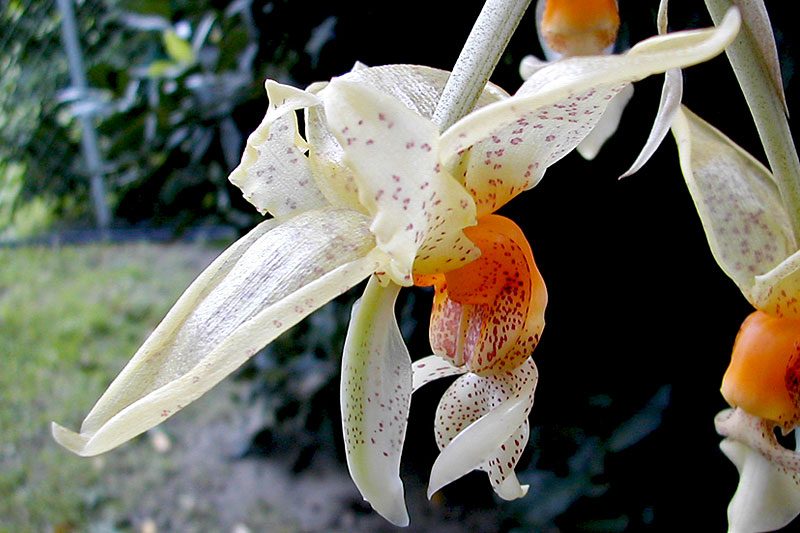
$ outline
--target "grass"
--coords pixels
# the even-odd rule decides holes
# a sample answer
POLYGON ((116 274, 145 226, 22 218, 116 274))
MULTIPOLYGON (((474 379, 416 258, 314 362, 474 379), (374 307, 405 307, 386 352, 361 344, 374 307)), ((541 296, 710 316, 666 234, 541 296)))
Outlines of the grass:
MULTIPOLYGON (((137 467, 137 448, 125 449, 110 468, 104 456, 89 460, 71 455, 51 441, 49 423, 54 420, 77 429, 82 417, 187 285, 217 252, 197 246, 133 244, 51 248, 40 247, 0 249, 0 454, 0 531, 51 531, 90 530, 86 522, 102 521, 115 504, 111 500, 119 490, 109 485, 109 469, 113 470, 111 480, 137 467)), ((148 470, 156 476, 170 472, 170 458, 158 455, 148 470)), ((152 480, 145 477, 136 482, 143 491, 152 480)), ((112 531, 125 526, 115 522, 112 531)))

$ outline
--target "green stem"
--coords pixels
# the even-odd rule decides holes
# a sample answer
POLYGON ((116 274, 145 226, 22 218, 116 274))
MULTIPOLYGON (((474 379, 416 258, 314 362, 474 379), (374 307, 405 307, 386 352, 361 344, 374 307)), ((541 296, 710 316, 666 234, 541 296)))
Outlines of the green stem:
MULTIPOLYGON (((746 99, 758 131, 769 164, 791 221, 796 241, 800 242, 800 163, 794 144, 785 111, 784 103, 779 92, 774 86, 769 72, 757 52, 756 37, 747 25, 747 18, 743 16, 743 26, 735 41, 727 48, 726 52, 746 99)), ((705 0, 708 9, 716 25, 721 20, 728 8, 736 3, 731 0, 705 0)))
POLYGON ((442 132, 459 119, 472 111, 484 87, 499 61, 509 41, 527 8, 532 0, 486 0, 483 8, 476 21, 458 58, 435 110, 433 120, 439 127, 442 132))

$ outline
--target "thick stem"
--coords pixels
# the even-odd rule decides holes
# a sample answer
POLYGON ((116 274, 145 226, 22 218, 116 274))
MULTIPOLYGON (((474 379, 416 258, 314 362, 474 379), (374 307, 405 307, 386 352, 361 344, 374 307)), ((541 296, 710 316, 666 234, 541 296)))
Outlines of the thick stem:
MULTIPOLYGON (((800 162, 793 141, 781 95, 774 85, 769 72, 757 52, 756 37, 747 25, 748 19, 743 17, 744 24, 735 41, 727 48, 726 52, 746 99, 757 128, 770 167, 791 220, 796 240, 800 242, 800 162)), ((721 20, 728 8, 737 3, 730 0, 706 0, 706 5, 716 25, 721 20)))
POLYGON ((494 70, 531 0, 487 0, 458 58, 434 113, 433 120, 442 132, 472 110, 491 74, 494 70))

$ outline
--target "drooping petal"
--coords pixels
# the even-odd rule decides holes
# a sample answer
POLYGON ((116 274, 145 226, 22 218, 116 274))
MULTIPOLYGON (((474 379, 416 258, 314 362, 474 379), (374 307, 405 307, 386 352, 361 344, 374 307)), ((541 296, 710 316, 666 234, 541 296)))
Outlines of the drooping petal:
POLYGON ((475 223, 475 207, 472 199, 456 180, 440 169, 438 162, 438 131, 431 121, 410 110, 396 99, 368 86, 336 79, 326 87, 323 95, 327 118, 345 153, 345 161, 355 172, 361 202, 373 216, 371 228, 380 248, 390 257, 389 274, 397 284, 408 285, 412 284, 412 269, 416 272, 441 271, 464 264, 478 256, 479 251, 464 235, 462 229, 475 223))
POLYGON ((719 446, 735 465, 740 475, 739 485, 728 507, 729 531, 737 533, 756 533, 780 529, 790 523, 800 512, 800 454, 783 448, 777 441, 773 432, 774 424, 749 414, 741 409, 728 409, 718 414, 714 422, 718 432, 726 437, 719 446))
MULTIPOLYGON (((675 116, 679 109, 682 100, 683 86, 683 77, 680 69, 673 69, 666 72, 659 105, 656 117, 645 145, 630 168, 619 177, 627 177, 638 171, 652 156, 658 148, 670 129, 675 116)), ((658 35, 665 35, 668 30, 668 0, 660 0, 657 18, 658 35)))
POLYGON ((394 306, 400 287, 391 283, 384 289, 373 276, 363 296, 354 306, 345 344, 342 364, 341 393, 342 419, 347 460, 351 476, 363 497, 380 514, 395 525, 406 526, 409 522, 404 500, 404 491, 399 471, 412 389, 411 361, 395 318, 394 306))
POLYGON ((713 255, 724 272, 733 279, 752 304, 758 306, 751 293, 756 275, 767 273, 797 249, 789 219, 772 176, 766 168, 717 130, 684 107, 676 116, 672 129, 678 144, 682 172, 697 209, 713 255))
POLYGON ((530 247, 521 230, 509 219, 495 215, 489 215, 479 220, 478 226, 465 229, 468 237, 481 249, 481 257, 466 266, 441 275, 427 277, 415 276, 418 285, 434 284, 435 290, 430 326, 430 341, 435 354, 449 358, 455 366, 466 366, 470 371, 483 375, 507 371, 520 365, 526 360, 537 344, 544 326, 544 312, 547 300, 547 294, 544 282, 535 264, 530 247))
POLYGON ((666 72, 657 114, 647 140, 639 155, 631 166, 621 177, 627 177, 637 172, 652 156, 661 144, 669 131, 681 104, 683 91, 683 76, 680 69, 674 69, 666 72))
MULTIPOLYGON (((633 85, 625 85, 621 91, 612 97, 600 119, 592 130, 580 143, 576 148, 578 152, 584 159, 591 160, 595 158, 604 144, 616 131, 619 125, 624 110, 633 95, 633 85)), ((665 133, 670 129, 667 126, 665 133)))
MULTIPOLYGON (((492 179, 497 185, 480 194, 497 196, 490 203, 501 205, 516 194, 537 184, 545 169, 576 146, 593 128, 611 98, 625 84, 654 74, 704 61, 720 53, 736 34, 739 26, 738 11, 732 10, 717 29, 682 32, 652 38, 640 43, 623 55, 589 56, 563 59, 537 71, 512 98, 477 110, 455 124, 442 135, 440 147, 443 166, 460 179, 463 171, 461 160, 468 149, 474 164, 488 161, 480 171, 473 169, 472 179, 476 183, 487 183, 492 179)), ((486 212, 480 199, 476 199, 480 216, 486 212)), ((482 189, 473 184, 467 190, 482 189)))
POLYGON ((454 366, 448 359, 436 355, 432 355, 414 362, 412 366, 412 392, 414 392, 423 385, 440 378, 461 374, 467 372, 467 368, 454 366))
POLYGON ((527 487, 521 487, 513 481, 507 482, 527 442, 529 434, 527 417, 532 407, 538 375, 533 359, 529 358, 524 364, 509 372, 485 377, 470 373, 457 379, 445 394, 437 409, 435 428, 437 443, 442 451, 433 466, 428 491, 429 498, 439 489, 475 469, 481 469, 488 472, 493 487, 504 498, 511 499, 523 496, 527 491, 527 487))
POLYGON ((328 208, 304 213, 276 226, 271 222, 258 227, 222 255, 192 284, 98 401, 84 421, 79 434, 54 424, 53 433, 57 441, 79 455, 95 455, 111 449, 165 420, 199 397, 284 331, 321 306, 367 277, 379 265, 370 253, 374 248, 374 240, 368 230, 369 219, 357 212, 328 208))
POLYGON ((242 190, 245 199, 252 203, 262 214, 269 212, 275 217, 290 216, 309 210, 323 207, 328 203, 317 185, 307 158, 303 153, 307 147, 305 142, 299 135, 295 110, 321 103, 314 95, 270 80, 266 84, 270 102, 268 110, 261 124, 249 137, 239 166, 231 173, 229 180, 242 190))

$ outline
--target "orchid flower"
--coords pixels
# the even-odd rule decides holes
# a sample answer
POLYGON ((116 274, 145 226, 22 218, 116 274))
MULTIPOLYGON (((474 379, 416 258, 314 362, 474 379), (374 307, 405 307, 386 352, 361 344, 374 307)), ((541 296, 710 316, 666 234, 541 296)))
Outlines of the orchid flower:
POLYGON ((415 284, 435 286, 435 294, 430 326, 430 341, 435 354, 413 364, 413 390, 434 379, 451 375, 467 373, 452 384, 440 402, 436 414, 435 431, 437 444, 442 452, 433 466, 428 492, 429 497, 440 488, 474 469, 487 471, 494 489, 502 499, 510 500, 524 496, 529 488, 519 484, 513 469, 529 438, 528 414, 532 408, 538 373, 530 354, 538 343, 544 326, 544 314, 547 298, 544 282, 535 264, 530 247, 521 230, 511 220, 495 215, 489 215, 479 220, 478 226, 465 229, 468 236, 481 250, 481 257, 463 267, 443 274, 415 277, 415 284))
MULTIPOLYGON (((729 57, 752 111, 771 167, 771 171, 709 124, 684 108, 679 110, 671 128, 678 144, 682 171, 704 227, 711 251, 723 271, 732 279, 756 310, 743 322, 734 344, 730 364, 724 375, 721 392, 731 407, 718 414, 715 420, 717 432, 726 437, 719 446, 739 470, 740 482, 728 508, 729 531, 740 533, 770 531, 784 527, 800 513, 800 450, 788 450, 776 440, 776 427, 785 435, 796 430, 800 421, 800 304, 800 249, 798 239, 800 165, 788 125, 774 39, 769 31, 769 21, 763 1, 741 2, 744 18, 743 32, 729 50, 729 57)), ((718 17, 730 0, 708 1, 712 17, 718 17)))
POLYGON ((699 213, 714 257, 725 272, 739 287, 748 300, 757 310, 745 320, 735 342, 730 365, 723 379, 722 394, 732 408, 720 413, 715 420, 717 432, 726 437, 721 446, 723 452, 733 461, 740 473, 739 487, 728 508, 730 531, 741 532, 770 531, 784 526, 800 513, 800 453, 788 450, 779 444, 773 432, 777 426, 786 434, 796 428, 800 419, 800 369, 798 357, 800 342, 800 250, 792 230, 788 209, 798 209, 786 204, 781 197, 773 174, 719 131, 684 108, 679 113, 672 129, 678 143, 683 173, 699 213))
MULTIPOLYGON (((250 136, 241 162, 230 178, 256 208, 273 216, 232 245, 195 280, 91 410, 78 433, 53 423, 53 437, 67 449, 84 456, 104 453, 164 421, 194 401, 276 337, 338 295, 371 276, 362 300, 354 307, 343 356, 341 401, 348 467, 358 489, 379 513, 398 526, 408 524, 399 466, 413 382, 410 357, 399 333, 392 307, 400 287, 412 285, 415 276, 435 276, 457 271, 481 255, 483 221, 509 200, 538 183, 547 168, 573 149, 592 128, 620 86, 664 70, 701 62, 719 53, 737 32, 738 20, 734 12, 716 29, 666 36, 631 51, 627 56, 598 58, 588 64, 561 61, 529 79, 513 97, 490 84, 483 92, 477 109, 441 133, 431 118, 448 73, 424 67, 401 65, 357 69, 341 77, 300 90, 268 80, 269 109, 259 128, 250 136), (299 133, 296 112, 305 110, 305 139, 299 133)), ((514 368, 476 369, 477 377, 497 387, 512 387, 494 397, 511 399, 510 417, 525 428, 518 409, 527 410, 535 379, 532 363, 518 353, 514 368)), ((508 420, 492 411, 451 440, 450 450, 479 444, 468 434, 487 434, 469 428, 494 423, 510 428, 508 420)), ((470 308, 476 327, 498 317, 484 315, 505 308, 483 304, 470 308)), ((444 451, 463 470, 483 466, 483 452, 464 461, 444 451)), ((512 235, 511 240, 522 250, 528 245, 512 235)), ((460 276, 472 287, 471 276, 460 276)), ((519 348, 533 349, 532 341, 519 348)))

